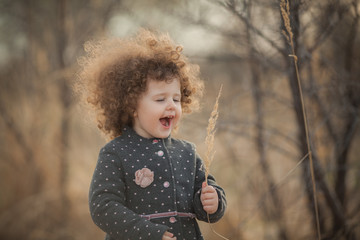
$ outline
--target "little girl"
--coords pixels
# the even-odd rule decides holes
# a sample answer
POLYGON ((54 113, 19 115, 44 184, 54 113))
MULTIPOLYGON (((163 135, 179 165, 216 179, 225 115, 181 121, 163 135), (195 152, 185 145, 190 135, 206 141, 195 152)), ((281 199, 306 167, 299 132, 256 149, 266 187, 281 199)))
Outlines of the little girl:
POLYGON ((84 98, 95 110, 99 128, 112 139, 100 151, 90 188, 89 196, 90 212, 95 224, 106 233, 106 239, 147 239, 156 240, 185 239, 203 239, 196 219, 204 221, 216 222, 223 216, 226 206, 225 192, 217 185, 213 176, 209 175, 207 184, 203 164, 192 143, 172 138, 170 134, 177 126, 183 113, 189 113, 198 106, 198 100, 202 93, 203 82, 198 77, 198 68, 190 64, 182 54, 182 48, 174 45, 169 36, 156 34, 142 29, 135 38, 107 40, 86 45, 87 56, 82 59, 82 70, 79 76, 78 89, 84 98))

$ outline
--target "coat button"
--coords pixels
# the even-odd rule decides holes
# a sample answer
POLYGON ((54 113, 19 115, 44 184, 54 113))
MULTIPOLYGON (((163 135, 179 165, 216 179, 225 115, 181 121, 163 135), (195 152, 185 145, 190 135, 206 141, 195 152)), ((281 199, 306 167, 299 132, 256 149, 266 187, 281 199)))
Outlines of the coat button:
POLYGON ((160 142, 156 139, 154 139, 153 142, 153 144, 160 142))
POLYGON ((167 188, 170 186, 170 183, 167 181, 166 180, 163 184, 164 187, 167 188))
POLYGON ((174 217, 170 217, 169 221, 171 222, 169 223, 175 223, 176 222, 176 218, 174 217))
POLYGON ((164 155, 164 152, 161 150, 157 152, 157 155, 161 157, 162 156, 164 155))

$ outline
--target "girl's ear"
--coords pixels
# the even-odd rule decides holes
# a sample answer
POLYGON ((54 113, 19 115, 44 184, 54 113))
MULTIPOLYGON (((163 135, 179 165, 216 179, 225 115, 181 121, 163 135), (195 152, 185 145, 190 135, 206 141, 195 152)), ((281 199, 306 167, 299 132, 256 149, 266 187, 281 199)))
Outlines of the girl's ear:
POLYGON ((135 119, 138 115, 138 114, 136 110, 134 110, 133 116, 135 119))

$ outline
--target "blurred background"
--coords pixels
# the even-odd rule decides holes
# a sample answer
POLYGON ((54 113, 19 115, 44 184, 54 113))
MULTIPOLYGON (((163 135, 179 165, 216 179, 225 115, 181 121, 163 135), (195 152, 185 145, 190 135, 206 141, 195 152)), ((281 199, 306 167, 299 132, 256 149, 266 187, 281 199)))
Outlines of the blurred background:
MULTIPOLYGON (((298 84, 290 46, 283 32, 284 27, 278 0, 200 0, 196 1, 174 0, 106 0, 0 0, 0 239, 59 240, 103 239, 104 235, 92 222, 88 210, 87 193, 99 150, 106 142, 91 118, 84 113, 72 91, 78 65, 77 59, 84 54, 84 42, 108 36, 131 36, 141 27, 168 32, 173 39, 184 47, 184 51, 193 63, 199 64, 206 88, 201 111, 185 117, 176 136, 194 142, 203 156, 206 148, 204 144, 207 122, 221 84, 223 84, 223 94, 220 101, 215 150, 216 155, 210 171, 227 193, 228 208, 224 218, 213 226, 216 231, 232 240, 271 240, 318 239, 312 180, 298 84)), ((359 132, 360 76, 360 0, 292 0, 289 8, 295 51, 297 56, 309 130, 315 177, 319 224, 322 239, 360 239, 360 137, 359 132)), ((221 239, 210 231, 209 225, 201 223, 201 227, 206 239, 221 239)))

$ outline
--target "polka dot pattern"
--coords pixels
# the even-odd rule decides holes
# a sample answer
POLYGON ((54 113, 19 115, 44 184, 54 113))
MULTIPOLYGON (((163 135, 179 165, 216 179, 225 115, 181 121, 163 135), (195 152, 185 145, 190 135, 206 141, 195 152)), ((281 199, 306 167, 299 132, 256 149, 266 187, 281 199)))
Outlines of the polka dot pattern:
MULTIPOLYGON (((107 239, 161 239, 165 231, 170 231, 179 239, 203 239, 196 220, 188 217, 172 216, 148 220, 140 216, 158 213, 171 212, 178 212, 195 213, 198 219, 206 222, 207 218, 200 201, 201 186, 205 176, 202 162, 196 153, 194 145, 185 141, 177 140, 170 137, 165 139, 146 139, 138 135, 130 128, 126 128, 121 136, 111 141, 101 149, 91 184, 89 196, 90 211, 94 222, 107 234, 107 239), (135 183, 135 171, 146 168, 154 173, 153 179, 149 185, 142 187, 135 183)), ((208 183, 215 187, 218 192, 220 202, 218 211, 210 217, 212 222, 219 220, 224 214, 226 203, 224 192, 216 183, 214 177, 210 176, 208 183)))

